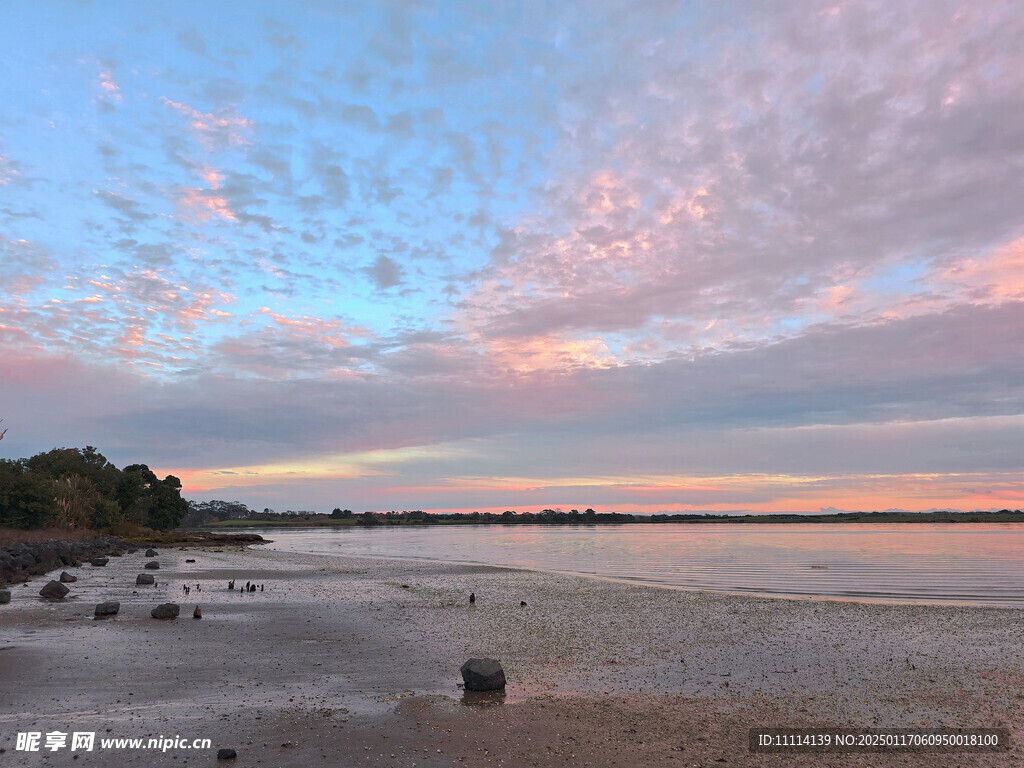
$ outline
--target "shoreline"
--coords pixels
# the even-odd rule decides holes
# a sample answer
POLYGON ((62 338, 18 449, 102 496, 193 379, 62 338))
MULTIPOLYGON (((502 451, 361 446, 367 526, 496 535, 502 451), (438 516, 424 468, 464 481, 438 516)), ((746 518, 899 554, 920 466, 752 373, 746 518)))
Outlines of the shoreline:
MULTIPOLYGON (((31 727, 88 730, 90 722, 124 737, 154 733, 204 736, 218 745, 237 749, 240 765, 324 764, 321 754, 346 756, 339 765, 411 765, 414 745, 421 765, 647 765, 664 760, 759 765, 779 765, 780 756, 748 753, 745 729, 762 725, 842 724, 864 727, 1007 726, 1021 743, 1024 667, 1018 651, 1024 613, 993 607, 873 604, 706 593, 514 568, 333 555, 301 555, 266 549, 228 551, 161 549, 156 587, 134 587, 145 559, 140 552, 112 560, 106 568, 81 567, 68 600, 51 604, 34 597, 43 579, 15 589, 15 602, 1 607, 0 677, 14 694, 0 705, 0 748, 14 752, 13 732, 31 727), (501 660, 510 682, 504 700, 463 704, 458 668, 467 657, 485 655, 501 660), (182 604, 181 618, 164 623, 148 617, 150 607, 168 600, 182 604), (92 607, 102 599, 121 599, 121 612, 111 620, 92 620, 92 607), (267 591, 243 595, 225 588, 231 578, 265 583, 267 591), (201 621, 188 618, 195 603, 204 609, 201 621)), ((84 755, 77 765, 180 765, 197 761, 199 754, 127 752, 84 755)), ((1013 755, 899 755, 894 765, 1006 765, 1013 755)), ((803 755, 780 758, 797 765, 878 765, 878 755, 803 755)), ((19 753, 27 765, 43 765, 43 755, 19 753)))
MULTIPOLYGON (((580 571, 569 571, 530 566, 521 566, 505 564, 495 565, 471 560, 447 560, 409 555, 366 555, 354 553, 344 553, 336 556, 344 558, 433 564, 490 568, 494 569, 559 576, 577 577, 627 586, 640 586, 701 594, 776 600, 847 603, 884 606, 949 607, 971 609, 989 609, 1013 611, 1024 611, 1024 607, 939 599, 931 600, 894 599, 797 594, 788 594, 689 587, 634 578, 608 576, 580 571)), ((322 553, 302 553, 283 550, 273 550, 285 554, 333 557, 322 553)), ((272 539, 260 543, 273 543, 272 539)))
POLYGON ((93 532, 87 537, 68 538, 65 531, 54 530, 55 538, 34 538, 0 547, 0 591, 6 592, 9 585, 21 584, 32 578, 66 567, 75 567, 94 558, 113 558, 135 553, 140 549, 158 546, 178 548, 244 547, 268 542, 260 536, 252 534, 180 533, 160 533, 155 537, 121 537, 93 532))

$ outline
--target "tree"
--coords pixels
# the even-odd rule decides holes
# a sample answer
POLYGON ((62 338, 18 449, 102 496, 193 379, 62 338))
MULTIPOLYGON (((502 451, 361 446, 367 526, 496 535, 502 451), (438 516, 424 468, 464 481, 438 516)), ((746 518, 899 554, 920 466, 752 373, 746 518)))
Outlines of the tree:
POLYGON ((149 525, 160 530, 166 530, 176 527, 188 510, 187 502, 180 495, 182 485, 180 479, 172 475, 168 475, 154 487, 155 504, 153 510, 151 508, 149 525))
POLYGON ((66 475, 55 482, 55 501, 57 509, 56 525, 61 528, 70 529, 91 527, 95 525, 97 508, 101 498, 89 479, 80 475, 66 475))
POLYGON ((56 448, 27 459, 0 460, 0 525, 25 528, 36 528, 53 525, 69 528, 86 527, 110 528, 126 518, 138 523, 164 529, 176 526, 187 511, 187 504, 180 496, 181 482, 170 474, 162 481, 144 464, 134 464, 120 471, 91 445, 83 449, 56 448))
POLYGON ((0 525, 21 528, 39 528, 53 520, 56 515, 53 480, 41 474, 29 471, 24 460, 17 461, 0 460, 0 525))
POLYGON ((122 472, 118 488, 118 499, 121 509, 130 520, 139 524, 163 530, 175 527, 188 511, 188 503, 180 497, 181 483, 177 477, 169 475, 160 481, 145 463, 127 466, 122 472))

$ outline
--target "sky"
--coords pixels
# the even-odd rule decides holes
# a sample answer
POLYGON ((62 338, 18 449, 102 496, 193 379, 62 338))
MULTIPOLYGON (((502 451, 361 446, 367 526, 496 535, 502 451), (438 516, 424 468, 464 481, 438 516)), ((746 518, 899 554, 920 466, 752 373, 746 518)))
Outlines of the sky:
POLYGON ((176 2, 53 2, 7 6, 0 31, 0 413, 0 457, 18 458, 56 447, 95 446, 118 466, 139 462, 182 479, 186 498, 239 500, 256 509, 490 511, 587 508, 630 512, 1021 508, 1024 489, 1024 18, 1013 1, 943 2, 635 2, 176 2))

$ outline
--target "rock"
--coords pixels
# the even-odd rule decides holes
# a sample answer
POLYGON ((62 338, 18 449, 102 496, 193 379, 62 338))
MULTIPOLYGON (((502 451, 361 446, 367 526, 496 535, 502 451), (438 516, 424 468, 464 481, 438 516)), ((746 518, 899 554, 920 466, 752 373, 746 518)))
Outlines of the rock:
POLYGON ((475 593, 471 593, 469 597, 469 603, 474 604, 475 604, 476 598, 475 593))
POLYGON ((160 565, 158 561, 150 561, 145 564, 145 569, 159 569, 160 565))
POLYGON ((194 559, 186 559, 185 562, 188 563, 194 563, 197 561, 194 559))
POLYGON ((63 599, 70 591, 68 587, 58 581, 50 581, 39 592, 40 596, 50 599, 63 599))
POLYGON ((0 590, 0 604, 5 604, 10 603, 11 599, 11 590, 0 590))
POLYGON ((108 601, 97 604, 96 606, 94 615, 98 617, 116 615, 119 611, 120 603, 117 601, 108 601))
POLYGON ((506 684, 504 672, 499 661, 487 658, 480 659, 470 658, 460 669, 465 685, 466 690, 475 691, 487 691, 503 689, 506 684))
POLYGON ((156 557, 158 554, 156 550, 152 549, 147 549, 144 556, 149 558, 156 557))
POLYGON ((202 612, 200 607, 196 606, 193 613, 193 618, 196 619, 201 619, 202 617, 202 612))
POLYGON ((179 605, 172 603, 166 603, 158 606, 151 611, 151 616, 156 619, 176 619, 181 611, 179 605))
POLYGON ((65 571, 60 574, 59 580, 63 583, 72 583, 77 581, 77 576, 72 575, 65 571))
POLYGON ((90 559, 90 564, 96 567, 101 567, 106 566, 109 561, 109 559, 105 557, 95 557, 90 559))
POLYGON ((136 581, 136 585, 150 585, 155 584, 155 577, 150 574, 139 574, 136 581))
POLYGON ((218 750, 217 757, 218 760, 226 760, 235 759, 237 755, 235 750, 230 748, 223 748, 218 750))
POLYGON ((403 589, 408 589, 410 588, 409 585, 405 584, 402 584, 401 587, 403 589))
POLYGON ((527 602, 525 601, 521 601, 520 604, 521 607, 523 607, 527 606, 527 602))

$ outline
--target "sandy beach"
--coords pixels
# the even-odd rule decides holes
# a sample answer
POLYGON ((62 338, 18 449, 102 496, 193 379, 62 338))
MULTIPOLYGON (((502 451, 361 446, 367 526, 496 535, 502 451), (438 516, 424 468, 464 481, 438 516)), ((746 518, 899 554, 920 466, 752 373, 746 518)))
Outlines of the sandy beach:
POLYGON ((12 587, 13 601, 0 609, 0 765, 215 765, 218 748, 235 748, 239 766, 516 766, 917 765, 1021 765, 1024 733, 1024 613, 1014 609, 876 604, 759 598, 666 589, 557 574, 404 560, 296 555, 255 547, 242 550, 161 549, 157 571, 145 571, 143 552, 112 558, 107 566, 67 569, 78 577, 65 601, 46 602, 37 593, 54 574, 12 587), (748 751, 748 728, 823 726, 867 728, 1000 727, 1011 730, 1012 751, 995 754, 758 754, 748 751), (210 749, 120 749, 16 751, 16 733, 96 732, 97 737, 211 739, 210 749), (463 694, 458 667, 474 655, 501 660, 509 682, 504 696, 463 694), (151 619, 150 609, 168 600, 181 604, 181 616, 172 622, 151 619), (117 617, 93 619, 94 606, 105 599, 121 601, 117 617), (226 589, 231 579, 266 585, 254 594, 226 589), (134 586, 138 573, 154 573, 157 586, 134 586))

